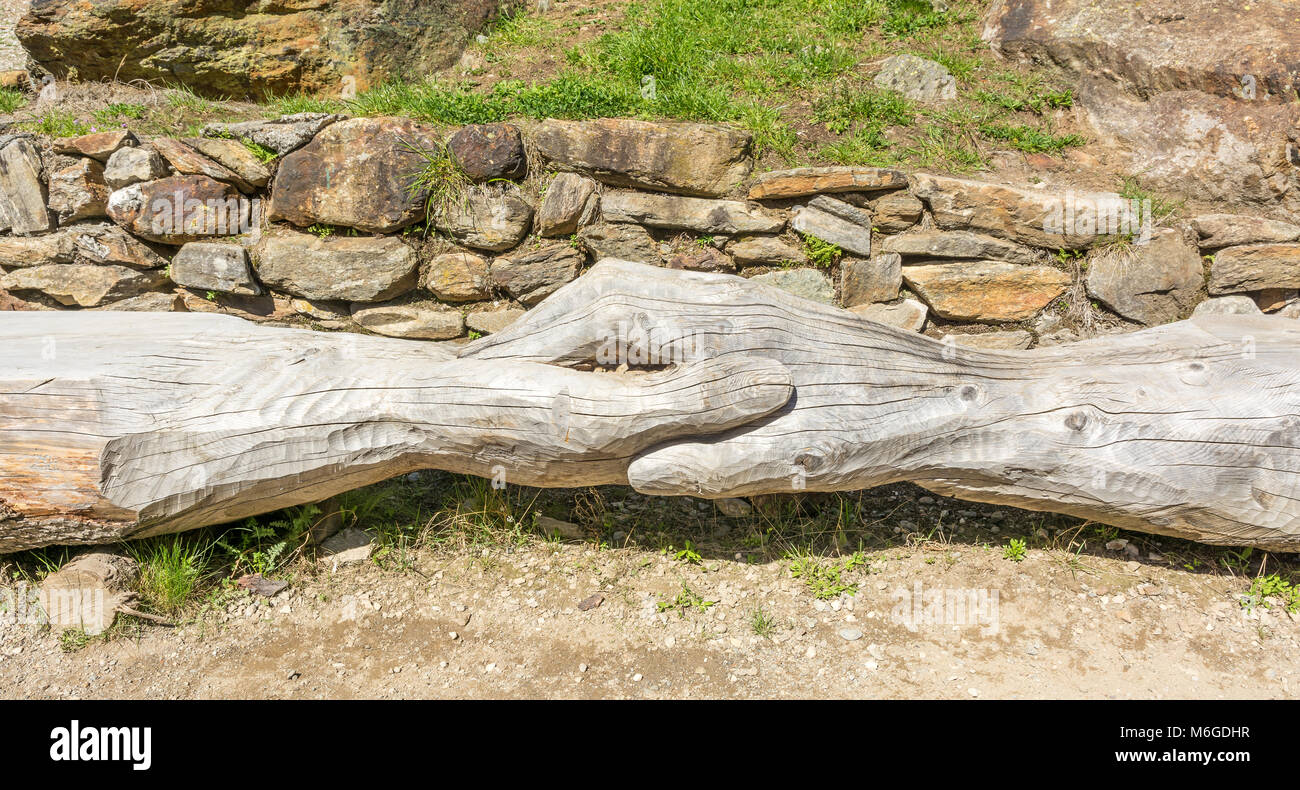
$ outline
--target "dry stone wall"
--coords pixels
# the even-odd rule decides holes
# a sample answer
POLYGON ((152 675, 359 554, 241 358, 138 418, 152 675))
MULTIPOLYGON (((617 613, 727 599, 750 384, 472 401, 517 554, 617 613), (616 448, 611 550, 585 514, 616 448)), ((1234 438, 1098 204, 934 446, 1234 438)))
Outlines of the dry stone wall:
POLYGON ((1204 311, 1269 312, 1300 318, 1300 225, 1285 218, 1209 214, 1156 225, 1141 206, 1110 193, 1076 193, 873 167, 810 167, 754 174, 749 135, 720 126, 613 119, 471 126, 444 132, 407 119, 306 114, 205 128, 201 138, 145 138, 123 130, 57 140, 22 134, 0 137, 0 308, 15 310, 67 309, 224 312, 256 320, 453 343, 502 329, 601 258, 611 257, 676 268, 738 274, 816 301, 839 305, 868 319, 984 348, 1024 348, 1164 323, 1204 311), (432 180, 416 180, 433 161, 432 180))

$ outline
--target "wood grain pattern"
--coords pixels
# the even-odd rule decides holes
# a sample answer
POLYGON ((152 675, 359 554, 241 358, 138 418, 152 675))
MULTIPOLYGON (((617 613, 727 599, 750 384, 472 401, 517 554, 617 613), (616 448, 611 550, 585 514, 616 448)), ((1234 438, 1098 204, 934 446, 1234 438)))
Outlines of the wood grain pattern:
POLYGON ((766 358, 707 360, 648 375, 615 376, 524 362, 461 360, 431 344, 350 334, 262 327, 229 316, 176 313, 0 313, 0 552, 59 543, 92 543, 178 531, 310 502, 412 470, 432 468, 489 476, 500 466, 508 483, 560 486, 626 483, 626 468, 637 452, 676 436, 694 436, 734 427, 782 406, 792 393, 788 371, 766 358))
POLYGON ((672 442, 643 455, 630 465, 629 481, 644 493, 716 497, 786 492, 848 490, 908 480, 945 495, 1073 515, 1123 527, 1220 544, 1300 551, 1300 321, 1266 316, 1206 316, 1149 330, 1058 347, 1021 352, 994 352, 952 346, 882 325, 733 276, 683 272, 605 260, 501 333, 475 342, 461 353, 462 358, 584 365, 620 332, 666 346, 641 352, 685 359, 767 358, 781 362, 792 375, 797 394, 775 414, 724 434, 672 442))
POLYGON ((1124 527, 1221 544, 1300 550, 1300 322, 1269 316, 1208 316, 1140 332, 1030 352, 994 352, 946 345, 736 277, 605 260, 502 332, 466 346, 457 357, 431 344, 349 334, 270 328, 211 314, 0 313, 0 552, 56 543, 89 543, 182 530, 310 502, 415 469, 432 468, 489 476, 502 469, 509 484, 568 486, 629 482, 644 493, 714 497, 808 490, 848 490, 907 480, 966 499, 1061 512, 1124 527), (623 361, 668 366, 654 373, 602 374, 580 369, 623 361))

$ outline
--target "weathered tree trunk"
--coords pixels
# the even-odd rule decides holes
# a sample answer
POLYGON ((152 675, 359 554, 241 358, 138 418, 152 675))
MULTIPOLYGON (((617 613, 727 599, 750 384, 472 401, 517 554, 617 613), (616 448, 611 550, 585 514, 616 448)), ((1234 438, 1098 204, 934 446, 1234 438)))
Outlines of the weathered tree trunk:
POLYGON ((644 493, 724 496, 811 490, 845 490, 910 480, 947 495, 1081 516, 1124 527, 1216 543, 1300 550, 1300 323, 1281 318, 1210 317, 1064 347, 1027 352, 986 352, 945 345, 738 278, 604 261, 501 333, 469 345, 458 358, 427 343, 260 327, 231 318, 194 314, 0 313, 0 552, 56 543, 88 543, 188 529, 320 499, 406 471, 427 467, 505 478, 509 484, 568 486, 629 482, 644 493), (654 374, 600 374, 565 368, 620 364, 684 363, 654 374))
POLYGON ((424 342, 257 326, 233 317, 182 313, 0 312, 0 552, 54 544, 98 543, 189 529, 306 503, 416 469, 435 468, 487 476, 500 475, 510 484, 569 486, 626 482, 626 466, 637 452, 672 438, 732 428, 781 407, 792 394, 788 374, 778 363, 758 358, 708 361, 650 375, 615 376, 529 363, 465 360, 424 342))
POLYGON ((770 358, 790 370, 797 394, 775 414, 728 433, 670 444, 639 457, 628 470, 631 484, 644 493, 720 497, 805 490, 851 490, 905 480, 959 498, 1069 514, 1127 528, 1222 544, 1300 551, 1300 322, 1279 317, 1207 316, 1144 331, 1026 352, 989 352, 950 345, 874 323, 737 277, 687 273, 606 260, 501 333, 478 341, 462 351, 463 358, 581 364, 614 348, 641 358, 770 358))

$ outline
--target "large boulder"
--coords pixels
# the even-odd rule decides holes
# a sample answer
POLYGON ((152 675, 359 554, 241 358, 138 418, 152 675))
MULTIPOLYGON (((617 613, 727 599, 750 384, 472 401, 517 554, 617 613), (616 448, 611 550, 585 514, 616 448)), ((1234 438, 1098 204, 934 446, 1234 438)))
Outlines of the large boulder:
POLYGON ((1248 3, 1226 3, 1219 0, 1157 0, 1137 4, 1126 0, 997 0, 986 15, 984 36, 1002 56, 1038 64, 1053 63, 1068 72, 1064 79, 1077 86, 1079 117, 1092 127, 1093 150, 1112 149, 1103 154, 1126 172, 1141 173, 1145 185, 1160 192, 1224 204, 1281 204, 1294 211, 1300 208, 1296 130, 1300 115, 1295 99, 1300 83, 1300 48, 1294 3, 1289 0, 1254 0, 1248 3))
POLYGON ((749 133, 728 127, 687 123, 658 123, 626 119, 602 119, 593 121, 546 120, 534 132, 533 141, 540 154, 558 169, 584 173, 608 184, 707 197, 723 196, 735 190, 748 175, 752 167, 752 138, 749 133))
POLYGON ((271 289, 310 300, 364 302, 381 302, 404 294, 416 288, 418 263, 415 251, 396 237, 376 237, 318 236, 286 230, 278 230, 265 235, 254 250, 254 265, 258 278, 271 289))
POLYGON ((1072 72, 1103 74, 1136 95, 1188 90, 1221 96, 1292 101, 1300 87, 1300 37, 1296 37, 1296 8, 1291 0, 1253 0, 1244 4, 1215 0, 1150 0, 1138 4, 1127 0, 997 0, 985 18, 984 36, 1002 56, 1040 63, 1053 62, 1072 72))
POLYGON ((373 2, 369 0, 318 0, 314 2, 213 2, 197 4, 189 0, 34 0, 30 12, 17 24, 16 35, 33 58, 60 78, 74 71, 81 80, 179 82, 205 94, 255 98, 292 91, 338 91, 347 83, 359 89, 391 80, 431 74, 456 63, 466 42, 502 9, 518 5, 510 0, 462 0, 458 2, 373 2))
POLYGON ((421 195, 412 193, 411 184, 428 162, 420 151, 435 151, 440 142, 433 130, 406 118, 357 118, 330 124, 305 146, 284 157, 275 176, 270 218, 306 227, 317 223, 355 228, 366 232, 387 233, 399 230, 423 218, 424 208, 421 195))

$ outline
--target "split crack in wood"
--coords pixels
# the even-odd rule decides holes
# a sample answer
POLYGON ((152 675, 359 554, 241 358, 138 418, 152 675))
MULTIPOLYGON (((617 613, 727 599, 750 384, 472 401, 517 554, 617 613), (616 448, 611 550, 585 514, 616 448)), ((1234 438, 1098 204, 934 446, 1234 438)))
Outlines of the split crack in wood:
POLYGON ((1207 316, 1144 331, 1029 352, 992 352, 946 345, 734 276, 696 273, 606 259, 500 332, 467 345, 458 356, 430 344, 360 335, 265 327, 217 314, 0 313, 0 496, 18 515, 0 524, 0 551, 175 532, 310 502, 416 469, 432 468, 488 476, 504 469, 507 483, 562 487, 626 483, 647 494, 719 497, 783 492, 851 490, 907 480, 964 499, 1066 513, 1118 526, 1214 543, 1300 550, 1300 322, 1260 316, 1207 316), (627 361, 669 367, 636 377, 585 371, 627 361))

